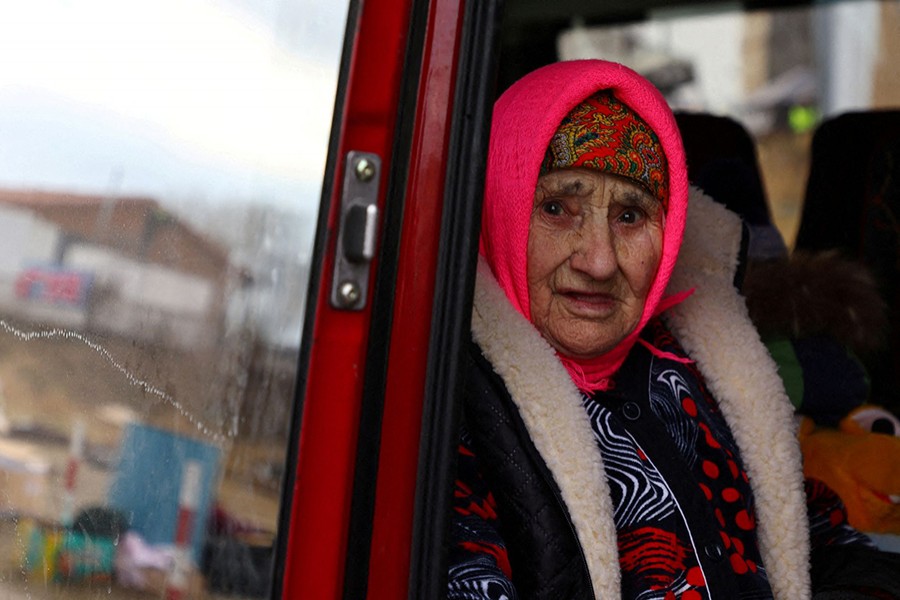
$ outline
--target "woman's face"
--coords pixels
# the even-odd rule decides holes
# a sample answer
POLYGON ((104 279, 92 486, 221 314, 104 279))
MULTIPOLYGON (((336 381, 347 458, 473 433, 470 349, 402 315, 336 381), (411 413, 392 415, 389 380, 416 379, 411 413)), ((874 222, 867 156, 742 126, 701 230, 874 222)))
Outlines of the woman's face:
POLYGON ((553 347, 562 354, 576 358, 594 358, 612 349, 630 333, 638 323, 661 257, 664 217, 661 203, 641 187, 627 179, 593 170, 580 168, 553 171, 540 177, 536 188, 530 226, 527 253, 527 278, 532 322, 553 347))

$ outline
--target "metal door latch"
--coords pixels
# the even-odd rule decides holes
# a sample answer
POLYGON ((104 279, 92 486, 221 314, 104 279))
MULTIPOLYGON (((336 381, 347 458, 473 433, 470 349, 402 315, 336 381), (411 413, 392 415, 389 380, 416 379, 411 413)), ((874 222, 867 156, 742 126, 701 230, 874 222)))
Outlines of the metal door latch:
POLYGON ((366 304, 370 266, 376 251, 379 215, 377 204, 381 162, 380 157, 374 154, 354 151, 347 154, 341 199, 341 212, 330 301, 334 308, 346 310, 362 310, 366 304))

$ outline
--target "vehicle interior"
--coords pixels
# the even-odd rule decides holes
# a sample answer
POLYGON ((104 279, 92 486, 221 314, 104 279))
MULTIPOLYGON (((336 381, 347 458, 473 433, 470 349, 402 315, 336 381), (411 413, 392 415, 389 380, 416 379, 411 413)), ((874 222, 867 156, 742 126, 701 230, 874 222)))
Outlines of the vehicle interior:
MULTIPOLYGON (((900 11, 891 2, 601 2, 510 0, 504 3, 496 71, 496 95, 532 69, 560 60, 599 58, 625 63, 652 81, 663 93, 675 111, 685 144, 691 183, 744 218, 746 247, 737 287, 745 286, 750 314, 785 375, 785 384, 798 413, 825 428, 856 431, 849 416, 858 406, 875 407, 880 426, 863 417, 863 432, 896 436, 900 379, 898 295, 897 146, 900 135, 900 79, 891 65, 900 31, 900 11), (810 365, 809 345, 822 343, 839 345, 832 366, 843 374, 832 378, 810 365), (781 352, 785 332, 796 348, 788 350, 801 366, 801 382, 791 374, 781 352), (832 276, 831 285, 819 289, 809 278, 816 263, 832 276), (780 307, 806 302, 810 310, 780 312, 780 307), (778 291, 762 281, 778 281, 778 291), (867 55, 867 68, 856 60, 867 55)), ((884 550, 898 551, 897 528, 860 517, 857 522, 884 550)), ((895 487, 888 472, 896 469, 898 455, 873 452, 884 469, 877 478, 885 491, 895 487)), ((855 492, 835 482, 842 495, 855 492)), ((858 478, 849 488, 864 488, 858 478)))
MULTIPOLYGON (((360 57, 353 52, 359 23, 375 31, 390 15, 366 15, 363 1, 160 0, 151 11, 106 0, 43 0, 0 9, 0 55, 17 58, 0 62, 0 352, 0 556, 0 596, 12 598, 290 598, 315 576, 337 580, 322 597, 381 598, 389 578, 411 598, 439 598, 446 590, 446 534, 458 437, 459 347, 467 340, 491 104, 511 83, 542 64, 597 57, 627 64, 657 85, 675 111, 686 146, 691 182, 744 218, 745 253, 738 285, 770 351, 793 368, 784 380, 794 407, 819 427, 865 436, 900 436, 900 74, 900 0, 771 1, 527 0, 393 3, 408 19, 360 57), (447 76, 450 92, 430 100, 450 114, 443 138, 450 161, 414 165, 413 123, 436 117, 417 108, 429 98, 418 87, 447 76), (421 65, 439 3, 460 18, 448 75, 421 65), (324 448, 331 439, 353 443, 333 453, 351 464, 328 463, 310 476, 340 482, 341 497, 315 498, 298 470, 304 448, 324 448), (430 188, 445 199, 438 229, 414 240, 405 224, 420 217, 412 185, 430 188), (406 72, 391 96, 379 70, 350 69, 351 60, 389 61, 396 38, 406 72), (324 423, 316 411, 357 382, 349 424, 324 423), (367 234, 359 246, 336 236, 337 200, 346 189, 354 202, 343 222, 367 234), (325 387, 316 387, 315 353, 354 363, 325 387), (391 380, 405 378, 423 386, 417 406, 393 402, 391 380), (392 333, 392 323, 424 313, 426 343, 392 333), (433 307, 406 300, 413 283, 436 272, 433 307), (393 153, 376 153, 375 121, 380 113, 391 114, 393 153), (390 352, 403 345, 428 368, 408 374, 390 352), (834 368, 809 369, 825 338, 834 368), (337 155, 343 130, 356 131, 354 154, 337 155), (413 475, 389 469, 400 454, 413 465, 413 475), (429 263, 402 281, 402 261, 429 263), (822 289, 805 279, 813 269, 830 276, 822 289), (346 105, 368 101, 370 110, 346 116, 346 105), (408 521, 412 536, 394 532, 392 519, 408 521), (394 508, 392 500, 409 488, 415 496, 394 508), (331 504, 346 529, 333 531, 331 504), (800 312, 786 297, 815 306, 800 312), (353 326, 328 331, 338 317, 353 326), (436 260, 420 249, 439 244, 436 260), (351 259, 334 259, 337 244, 351 259), (322 551, 322 563, 302 561, 322 551)), ((898 451, 860 459, 882 467, 873 491, 894 503, 892 515, 860 526, 880 547, 900 553, 898 451)))
MULTIPOLYGON (((887 229, 897 229, 872 213, 888 209, 896 175, 888 175, 894 164, 899 122, 897 77, 890 66, 898 27, 896 7, 888 3, 741 2, 739 7, 726 3, 544 3, 512 1, 506 5, 498 80, 500 89, 529 70, 553 60, 604 57, 631 65, 660 87, 676 111, 685 140, 692 182, 719 189, 708 169, 710 161, 737 158, 748 167, 757 198, 731 200, 730 207, 752 224, 774 224, 788 252, 836 251, 873 271, 890 313, 891 331, 897 331, 896 270, 883 264, 895 255, 887 229), (845 70, 838 62, 852 59, 841 48, 855 19, 871 19, 872 29, 859 23, 870 66, 845 70), (866 71, 866 81, 843 79, 852 71, 855 77, 866 71), (729 46, 735 49, 737 61, 728 60, 729 46), (846 153, 849 147, 862 151, 846 153)), ((872 383, 874 399, 896 411, 897 376, 896 337, 881 347, 893 357, 880 368, 872 383)), ((896 224, 893 216, 882 217, 896 224)))

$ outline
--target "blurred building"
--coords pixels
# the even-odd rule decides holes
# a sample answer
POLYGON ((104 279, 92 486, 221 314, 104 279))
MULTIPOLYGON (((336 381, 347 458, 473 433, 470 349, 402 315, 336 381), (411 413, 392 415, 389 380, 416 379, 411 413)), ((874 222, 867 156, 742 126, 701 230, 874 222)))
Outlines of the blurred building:
POLYGON ((211 347, 221 337, 230 267, 227 252, 148 198, 110 197, 23 190, 0 190, 0 311, 9 317, 96 333, 125 335, 130 338, 185 348, 211 347))

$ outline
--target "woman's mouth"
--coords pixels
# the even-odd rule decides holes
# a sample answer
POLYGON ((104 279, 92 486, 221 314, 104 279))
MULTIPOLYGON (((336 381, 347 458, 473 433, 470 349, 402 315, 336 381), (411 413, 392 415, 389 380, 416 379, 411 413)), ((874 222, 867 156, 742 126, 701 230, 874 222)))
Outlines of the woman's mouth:
POLYGON ((577 313, 588 313, 592 314, 603 313, 607 313, 613 309, 617 302, 616 298, 612 295, 607 293, 591 292, 576 290, 568 290, 560 292, 560 296, 564 297, 572 310, 577 313))

